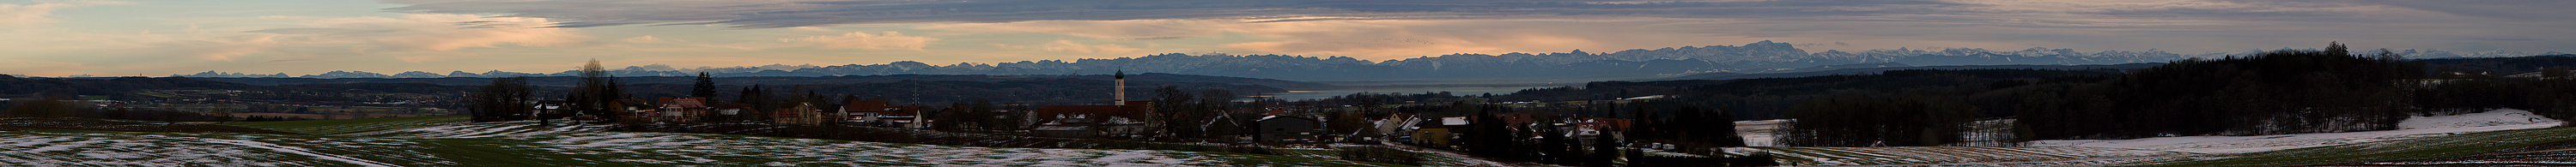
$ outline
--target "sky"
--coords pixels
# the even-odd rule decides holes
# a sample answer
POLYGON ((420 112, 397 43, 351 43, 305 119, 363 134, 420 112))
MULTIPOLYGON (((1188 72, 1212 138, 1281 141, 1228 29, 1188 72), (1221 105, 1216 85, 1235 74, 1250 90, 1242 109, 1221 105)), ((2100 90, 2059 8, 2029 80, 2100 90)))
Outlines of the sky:
POLYGON ((1981 48, 2014 50, 2033 47, 2073 49, 2087 52, 2107 50, 2201 53, 2320 47, 2331 40, 2359 48, 2424 49, 2460 52, 2497 51, 2540 53, 2576 51, 2576 1, 2544 0, 2439 1, 2387 0, 2286 1, 2188 0, 2172 1, 2098 0, 1809 0, 1780 1, 1314 0, 451 0, 267 0, 245 1, 169 0, 0 0, 0 63, 0 74, 31 76, 163 76, 211 71, 303 75, 339 70, 385 73, 468 71, 558 72, 572 69, 593 58, 613 67, 660 64, 678 67, 875 64, 903 61, 945 64, 1130 57, 1164 53, 1286 54, 1383 60, 1462 53, 1539 53, 1743 44, 1766 40, 1794 44, 1810 52, 1910 48, 1981 48))

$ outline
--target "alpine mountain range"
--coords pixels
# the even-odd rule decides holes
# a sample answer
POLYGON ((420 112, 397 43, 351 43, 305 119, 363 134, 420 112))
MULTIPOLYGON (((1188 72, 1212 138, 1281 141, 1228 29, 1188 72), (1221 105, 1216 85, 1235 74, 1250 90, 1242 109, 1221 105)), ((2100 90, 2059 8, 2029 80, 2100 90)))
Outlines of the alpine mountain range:
MULTIPOLYGON (((1810 53, 1791 44, 1765 40, 1739 46, 1704 46, 1651 49, 1633 49, 1597 54, 1580 50, 1561 53, 1456 54, 1376 61, 1337 56, 1315 57, 1288 55, 1247 55, 1170 53, 1131 58, 1023 61, 988 64, 968 63, 938 65, 909 61, 865 65, 855 64, 830 66, 794 65, 677 68, 660 64, 627 67, 609 71, 615 76, 695 76, 699 71, 725 77, 770 76, 820 76, 920 74, 929 75, 1065 75, 1106 74, 1119 71, 1131 73, 1163 73, 1318 81, 1545 79, 1564 80, 1605 80, 1667 77, 1709 73, 1759 73, 1847 68, 1967 65, 2054 65, 2158 63, 2187 58, 2209 58, 2252 53, 2219 53, 2179 54, 2155 50, 2080 52, 2074 50, 2037 47, 2020 50, 1991 50, 1975 48, 1953 48, 1934 50, 1900 48, 1851 52, 1832 50, 1810 53)), ((571 76, 578 72, 570 70, 553 73, 525 73, 494 70, 480 73, 454 71, 446 74, 412 71, 388 75, 361 71, 336 71, 295 77, 300 78, 428 78, 461 77, 571 76)), ((2498 57, 2564 54, 2556 52, 2533 54, 2494 51, 2465 53, 2409 50, 2393 51, 2411 58, 2498 57)), ((289 77, 285 74, 250 74, 209 71, 180 77, 289 77)))

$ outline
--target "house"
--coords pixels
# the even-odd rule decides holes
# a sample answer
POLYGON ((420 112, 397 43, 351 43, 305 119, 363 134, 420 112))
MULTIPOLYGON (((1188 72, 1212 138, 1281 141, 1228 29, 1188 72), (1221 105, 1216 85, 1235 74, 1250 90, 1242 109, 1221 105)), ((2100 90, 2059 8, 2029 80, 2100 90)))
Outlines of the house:
POLYGON ((1040 120, 1050 120, 1030 127, 1030 134, 1034 136, 1047 137, 1088 138, 1088 137, 1097 136, 1098 132, 1093 130, 1097 124, 1095 120, 1090 118, 1093 115, 1052 115, 1053 118, 1045 119, 1040 120))
POLYGON ((527 119, 553 119, 567 117, 571 116, 569 104, 565 101, 557 100, 541 100, 534 105, 533 104, 527 119))
POLYGON ((733 104, 720 104, 712 106, 716 116, 714 121, 724 121, 747 120, 744 117, 756 111, 752 105, 753 104, 744 104, 737 103, 733 104))
POLYGON ((1536 132, 1539 130, 1533 128, 1553 128, 1545 125, 1531 125, 1541 118, 1536 118, 1529 114, 1494 114, 1494 117, 1504 122, 1500 122, 1506 131, 1513 132, 1518 136, 1523 137, 1528 137, 1539 136, 1536 132), (1538 127, 1530 127, 1532 126, 1540 126, 1538 127))
POLYGON ((661 104, 657 109, 645 112, 639 113, 640 121, 649 122, 697 122, 715 112, 715 107, 712 107, 706 103, 709 98, 703 97, 662 97, 655 100, 661 104))
POLYGON ((1410 132, 1420 120, 1417 116, 1408 114, 1389 114, 1389 116, 1383 119, 1378 120, 1374 129, 1380 134, 1409 134, 1410 132))
POLYGON ((1255 141, 1267 143, 1299 143, 1312 142, 1322 131, 1320 121, 1315 119, 1295 116, 1268 116, 1255 121, 1255 141))
POLYGON ((823 116, 814 104, 808 103, 796 103, 787 108, 782 108, 777 111, 772 113, 774 122, 784 124, 821 125, 825 123, 823 116))
POLYGON ((886 127, 920 129, 929 127, 925 124, 921 123, 927 121, 919 116, 920 112, 897 112, 891 113, 881 112, 877 119, 881 122, 875 126, 886 127))
POLYGON ((637 121, 643 119, 639 114, 645 112, 649 112, 657 108, 651 104, 641 100, 629 99, 617 99, 609 102, 606 106, 608 111, 596 114, 592 113, 588 113, 576 112, 572 119, 573 121, 582 122, 598 122, 621 121, 637 121))
POLYGON ((1452 129, 1460 129, 1471 128, 1470 117, 1464 116, 1449 116, 1445 117, 1441 117, 1436 120, 1424 121, 1420 122, 1419 128, 1411 131, 1412 139, 1414 144, 1430 146, 1448 146, 1459 137, 1452 132, 1452 129))
POLYGON ((1410 142, 1417 145, 1430 146, 1449 146, 1453 140, 1451 137, 1455 135, 1446 128, 1426 128, 1412 131, 1410 142))
MULTIPOLYGON (((905 116, 919 115, 921 106, 891 106, 889 101, 883 100, 850 100, 828 119, 847 123, 851 125, 876 126, 890 126, 884 117, 900 115, 905 116)), ((912 117, 904 117, 905 121, 911 121, 912 117)))
POLYGON ((1113 136, 1128 137, 1132 135, 1143 135, 1159 122, 1150 122, 1154 106, 1152 101, 1128 101, 1125 97, 1125 74, 1121 71, 1114 74, 1110 105, 1067 105, 1047 106, 1040 108, 1033 114, 1028 116, 1033 124, 1030 128, 1033 135, 1052 137, 1090 137, 1108 134, 1113 136))
POLYGON ((1560 136, 1573 137, 1583 143, 1589 143, 1598 137, 1624 138, 1623 134, 1617 132, 1623 132, 1629 129, 1633 120, 1629 119, 1606 118, 1590 117, 1573 117, 1565 119, 1561 119, 1563 126, 1558 127, 1566 134, 1557 134, 1560 136))
POLYGON ((1078 138, 1098 136, 1100 134, 1140 134, 1151 128, 1147 121, 1152 109, 1152 101, 1123 101, 1124 105, 1067 105, 1047 106, 1038 109, 1032 117, 1031 122, 1036 123, 1031 128, 1031 134, 1048 137, 1069 137, 1078 138))

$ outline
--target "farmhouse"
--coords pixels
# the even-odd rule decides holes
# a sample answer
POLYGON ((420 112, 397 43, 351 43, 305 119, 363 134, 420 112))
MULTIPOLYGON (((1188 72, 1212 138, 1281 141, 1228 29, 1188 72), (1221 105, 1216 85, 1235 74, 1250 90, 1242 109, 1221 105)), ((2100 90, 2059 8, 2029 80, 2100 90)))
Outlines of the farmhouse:
POLYGON ((774 122, 786 124, 821 125, 827 122, 827 118, 820 114, 818 107, 811 103, 798 103, 786 108, 782 108, 775 112, 773 118, 774 122))
POLYGON ((639 121, 652 122, 698 122, 702 119, 714 113, 715 108, 706 103, 708 98, 704 97, 662 97, 655 100, 661 104, 657 109, 638 113, 639 121))
POLYGON ((1038 109, 1032 121, 1037 124, 1030 128, 1033 135, 1052 137, 1092 137, 1101 134, 1138 134, 1149 128, 1147 121, 1152 109, 1152 101, 1124 101, 1125 105, 1066 105, 1048 106, 1038 109))
POLYGON ((1116 136, 1144 135, 1147 130, 1154 126, 1156 122, 1149 122, 1154 106, 1153 101, 1127 101, 1124 94, 1125 83, 1123 71, 1113 75, 1113 91, 1110 105, 1067 105, 1047 106, 1040 108, 1031 117, 1031 122, 1035 123, 1030 129, 1032 135, 1051 137, 1072 137, 1079 138, 1099 136, 1105 134, 1116 136))
POLYGON ((1322 133, 1320 122, 1316 119, 1294 116, 1275 115, 1266 117, 1256 120, 1256 133, 1255 140, 1260 142, 1273 143, 1300 143, 1311 142, 1315 139, 1317 134, 1322 133))
POLYGON ((918 115, 921 110, 921 106, 891 106, 889 101, 883 100, 848 100, 844 106, 838 108, 837 113, 833 113, 832 120, 837 120, 850 125, 877 126, 893 126, 890 121, 885 119, 891 116, 902 116, 900 119, 907 122, 914 121, 912 116, 918 115))

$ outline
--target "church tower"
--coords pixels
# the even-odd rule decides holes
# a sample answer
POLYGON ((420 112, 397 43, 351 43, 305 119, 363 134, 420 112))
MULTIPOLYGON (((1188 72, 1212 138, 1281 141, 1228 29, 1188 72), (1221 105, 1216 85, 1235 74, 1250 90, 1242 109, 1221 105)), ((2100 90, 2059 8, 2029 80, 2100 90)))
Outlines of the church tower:
POLYGON ((1117 72, 1112 76, 1114 77, 1113 90, 1113 95, 1114 100, 1112 105, 1119 106, 1124 106, 1126 101, 1124 87, 1125 83, 1123 70, 1117 72))

